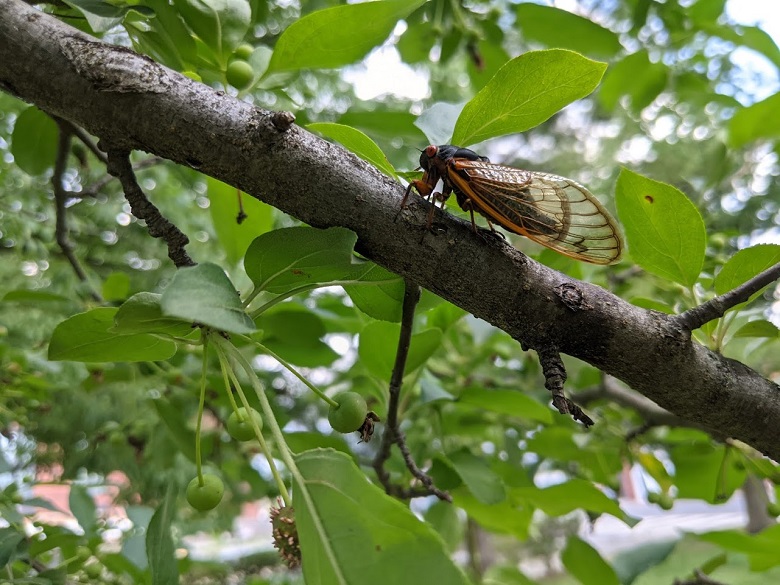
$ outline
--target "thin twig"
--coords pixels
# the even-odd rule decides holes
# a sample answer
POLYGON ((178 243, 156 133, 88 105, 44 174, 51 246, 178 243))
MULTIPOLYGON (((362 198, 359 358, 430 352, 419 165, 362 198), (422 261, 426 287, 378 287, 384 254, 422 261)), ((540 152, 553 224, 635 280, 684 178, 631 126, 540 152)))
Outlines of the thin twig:
POLYGON ((566 371, 558 350, 554 345, 547 345, 540 348, 536 348, 545 378, 545 387, 552 393, 552 403, 561 414, 570 414, 574 420, 582 422, 586 428, 594 424, 593 420, 585 414, 579 406, 565 396, 563 388, 567 376, 566 371))
POLYGON ((108 160, 107 156, 97 145, 92 139, 90 135, 80 127, 66 120, 57 120, 61 125, 65 124, 73 135, 77 137, 102 163, 107 164, 108 160))
MULTIPOLYGON (((105 187, 105 186, 116 178, 113 175, 108 174, 80 192, 71 192, 69 195, 74 198, 95 198, 105 187)), ((133 165, 133 171, 139 171, 161 163, 166 160, 162 158, 154 156, 144 159, 133 165)))
POLYGON ((702 571, 699 569, 694 569, 694 578, 690 579, 682 580, 675 579, 674 584, 672 585, 725 585, 723 582, 714 580, 712 579, 702 571))
POLYGON ((188 238, 172 223, 164 217, 156 206, 150 202, 138 184, 131 164, 129 151, 108 149, 108 172, 119 179, 134 216, 145 221, 150 235, 156 238, 162 238, 167 244, 169 257, 178 268, 196 265, 186 252, 185 247, 189 242, 188 238))
POLYGON ((445 501, 451 501, 451 497, 433 484, 433 480, 417 466, 406 444, 404 434, 399 428, 398 413, 399 401, 405 367, 411 341, 414 313, 420 294, 419 286, 407 280, 405 290, 402 313, 401 329, 395 361, 389 386, 389 396, 386 426, 379 449, 373 462, 373 466, 380 481, 388 494, 404 498, 423 496, 432 494, 445 501), (424 488, 403 488, 391 483, 390 474, 384 467, 385 462, 389 459, 391 448, 394 443, 398 446, 407 467, 413 476, 423 484, 424 488))
POLYGON ((72 267, 78 279, 86 284, 90 295, 96 302, 102 302, 102 296, 90 286, 88 277, 74 252, 74 247, 69 238, 69 230, 67 220, 67 209, 66 205, 68 194, 64 186, 64 176, 67 166, 67 158, 70 150, 72 135, 70 127, 62 123, 59 119, 55 118, 59 129, 58 149, 52 179, 56 215, 55 228, 55 235, 56 241, 62 252, 72 267))
POLYGON ((689 331, 697 329, 708 322, 721 317, 730 309, 737 305, 746 301, 754 294, 780 277, 780 263, 777 263, 734 289, 716 297, 698 306, 673 317, 672 318, 679 326, 689 331))

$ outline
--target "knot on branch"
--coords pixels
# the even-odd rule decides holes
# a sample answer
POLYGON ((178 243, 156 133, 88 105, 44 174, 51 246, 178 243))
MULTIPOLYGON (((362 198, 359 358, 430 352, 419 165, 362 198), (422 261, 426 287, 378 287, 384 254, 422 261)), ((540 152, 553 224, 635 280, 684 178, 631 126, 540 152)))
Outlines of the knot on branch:
POLYGON ((274 127, 281 133, 285 132, 290 129, 296 118, 295 118, 294 114, 288 111, 277 111, 272 113, 271 117, 271 121, 274 127))
POLYGON ((545 378, 545 387, 551 392, 553 406, 562 414, 570 414, 573 419, 582 423, 586 428, 594 424, 593 420, 585 414, 581 408, 564 395, 563 387, 567 377, 566 370, 557 348, 553 345, 548 345, 536 349, 545 378))
POLYGON ((582 290, 574 283, 570 282, 564 282, 554 288, 555 293, 566 307, 572 311, 587 310, 594 308, 585 301, 582 290))

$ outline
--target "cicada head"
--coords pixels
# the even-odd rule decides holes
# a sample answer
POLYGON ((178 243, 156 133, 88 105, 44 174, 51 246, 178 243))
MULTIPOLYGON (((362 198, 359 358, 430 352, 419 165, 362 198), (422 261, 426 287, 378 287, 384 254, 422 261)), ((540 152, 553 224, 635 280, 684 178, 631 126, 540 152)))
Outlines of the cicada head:
POLYGON ((437 156, 439 148, 434 145, 429 145, 422 151, 419 160, 421 168, 425 171, 429 171, 432 164, 433 159, 437 156))

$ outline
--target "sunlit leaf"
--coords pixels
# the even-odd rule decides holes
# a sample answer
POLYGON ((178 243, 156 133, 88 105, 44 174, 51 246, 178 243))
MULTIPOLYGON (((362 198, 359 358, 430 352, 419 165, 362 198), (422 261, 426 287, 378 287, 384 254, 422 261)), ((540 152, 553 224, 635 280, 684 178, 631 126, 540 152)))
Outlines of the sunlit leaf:
POLYGON ((466 104, 457 122, 452 143, 464 146, 470 145, 493 137, 525 131, 547 120, 566 105, 591 93, 597 86, 606 68, 606 64, 591 60, 571 51, 556 49, 526 53, 506 63, 475 97, 466 104))
POLYGON ((701 215, 692 202, 679 190, 667 184, 647 178, 622 168, 616 187, 616 203, 619 216, 624 228, 631 258, 647 271, 686 286, 692 286, 697 280, 703 265, 706 242, 705 228, 701 215))
POLYGON ((296 21, 285 30, 277 41, 267 73, 308 68, 332 68, 350 64, 362 58, 373 48, 381 44, 389 35, 398 21, 423 4, 424 0, 387 0, 364 3, 341 5, 313 12, 296 21))

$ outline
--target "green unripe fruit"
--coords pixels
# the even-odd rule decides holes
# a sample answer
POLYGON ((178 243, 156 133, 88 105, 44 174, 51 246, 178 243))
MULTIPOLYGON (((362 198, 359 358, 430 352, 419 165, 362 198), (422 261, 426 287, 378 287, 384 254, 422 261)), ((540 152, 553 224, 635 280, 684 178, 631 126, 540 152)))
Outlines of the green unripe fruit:
POLYGON ((649 492, 647 495, 647 499, 649 503, 656 504, 660 501, 661 494, 657 492, 649 492))
POLYGON ((92 552, 90 548, 85 546, 78 546, 76 552, 76 557, 81 563, 85 562, 92 556, 92 552))
POLYGON ((776 502, 770 502, 767 506, 767 512, 770 517, 776 517, 780 516, 780 503, 776 502))
POLYGON ((246 60, 251 56, 254 51, 254 48, 251 44, 245 43, 237 47, 234 52, 234 55, 237 59, 246 60))
POLYGON ((671 510, 674 504, 673 499, 668 493, 662 493, 659 498, 658 505, 664 510, 671 510))
POLYGON ((354 392, 344 392, 337 395, 332 399, 338 404, 329 408, 328 417, 329 422, 332 428, 337 431, 343 433, 348 433, 356 431, 363 425, 368 411, 367 405, 364 398, 360 395, 354 392))
POLYGON ((254 78, 254 72, 251 65, 246 61, 240 59, 236 59, 229 64, 226 71, 226 78, 229 84, 239 90, 247 89, 251 85, 254 78))
POLYGON ((88 577, 93 580, 97 579, 101 576, 102 572, 102 565, 99 563, 91 563, 83 567, 83 570, 88 577))
POLYGON ((205 511, 210 510, 216 507, 222 499, 224 492, 224 485, 221 479, 215 475, 211 474, 203 474, 203 485, 200 484, 198 477, 195 477, 189 484, 186 491, 187 502, 195 509, 201 511, 205 511))
POLYGON ((239 441, 248 441, 255 438, 255 434, 251 419, 255 420, 259 431, 263 426, 263 422, 261 416, 255 409, 251 408, 247 411, 243 406, 236 411, 234 411, 229 417, 226 424, 227 430, 231 437, 239 441))

